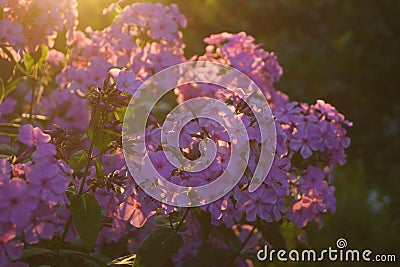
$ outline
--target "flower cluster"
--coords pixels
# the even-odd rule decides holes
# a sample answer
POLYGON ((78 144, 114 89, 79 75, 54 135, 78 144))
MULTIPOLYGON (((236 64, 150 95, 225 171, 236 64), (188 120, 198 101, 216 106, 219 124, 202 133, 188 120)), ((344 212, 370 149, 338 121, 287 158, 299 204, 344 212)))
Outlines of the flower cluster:
POLYGON ((86 28, 86 33, 79 31, 73 31, 69 34, 67 43, 72 49, 69 63, 56 78, 62 88, 85 91, 90 86, 101 86, 109 68, 114 67, 126 67, 140 78, 144 80, 164 68, 179 63, 183 61, 183 45, 178 27, 186 27, 186 19, 180 14, 177 5, 165 6, 160 4, 137 3, 127 6, 121 10, 118 17, 112 25, 100 31, 94 31, 90 28, 86 28))
MULTIPOLYGON (((67 55, 55 50, 46 50, 44 62, 34 59, 34 64, 41 64, 37 76, 11 77, 20 80, 0 105, 1 146, 0 161, 0 266, 4 266, 20 257, 25 245, 41 245, 43 240, 50 240, 60 248, 75 237, 81 226, 72 215, 72 194, 93 198, 99 207, 99 231, 94 238, 94 251, 105 254, 110 243, 120 245, 128 253, 142 253, 141 245, 146 238, 161 229, 170 229, 176 238, 185 242, 170 257, 175 266, 184 266, 212 250, 231 253, 231 244, 244 241, 246 249, 256 248, 260 240, 268 242, 268 236, 262 236, 262 224, 290 221, 302 228, 312 221, 322 223, 320 216, 329 211, 334 212, 336 208, 333 183, 333 172, 337 164, 345 164, 345 149, 351 144, 345 129, 353 125, 331 105, 320 100, 311 105, 294 101, 273 86, 283 74, 275 53, 266 51, 250 36, 243 32, 236 34, 224 33, 213 35, 205 39, 207 46, 204 55, 185 59, 181 28, 186 27, 186 21, 176 5, 142 3, 120 6, 123 1, 117 1, 103 12, 117 12, 114 23, 97 32, 88 27, 84 32, 76 30, 77 20, 76 0, 0 1, 3 16, 0 22, 0 43, 12 53, 20 68, 30 68, 24 56, 44 46, 51 47, 57 34, 63 29, 67 30, 67 55), (209 167, 196 172, 186 171, 171 164, 162 141, 164 114, 152 114, 148 119, 143 137, 148 157, 155 168, 165 179, 179 186, 198 187, 215 181, 227 168, 229 162, 236 158, 232 150, 234 139, 227 133, 231 129, 236 139, 247 139, 250 152, 243 175, 232 191, 215 202, 195 208, 178 208, 154 200, 135 182, 125 163, 122 145, 122 124, 130 98, 138 96, 138 88, 154 74, 172 65, 196 60, 222 63, 242 72, 260 88, 272 110, 277 142, 271 169, 258 189, 250 194, 248 187, 257 165, 265 160, 261 156, 263 128, 258 123, 255 110, 251 109, 245 99, 254 92, 240 89, 230 90, 206 83, 180 85, 174 91, 178 104, 200 96, 207 96, 225 103, 233 115, 233 120, 227 122, 228 130, 216 120, 201 118, 186 120, 187 113, 169 114, 164 121, 170 121, 173 129, 179 129, 179 150, 185 159, 198 160, 204 153, 204 145, 208 142, 215 143, 215 156, 210 161, 209 167), (244 125, 245 130, 241 131, 239 125, 244 125)), ((205 109, 212 116, 226 118, 211 104, 205 109)), ((232 263, 239 266, 248 266, 248 259, 232 258, 232 263)), ((112 251, 108 257, 121 256, 118 251, 112 251)), ((142 162, 144 158, 138 156, 134 163, 142 162)), ((242 160, 232 165, 244 165, 242 160)))
POLYGON ((0 41, 3 45, 12 46, 15 50, 24 49, 28 49, 31 51, 35 51, 37 47, 43 44, 52 47, 59 31, 66 30, 71 30, 77 25, 77 4, 76 0, 64 0, 55 2, 51 0, 25 1, 15 1, 9 0, 7 1, 1 1, 0 6, 3 10, 0 22, 0 41))
POLYGON ((7 262, 7 258, 16 259, 20 257, 23 249, 23 243, 14 238, 23 236, 26 243, 31 244, 37 243, 41 239, 51 239, 57 232, 61 232, 63 228, 64 220, 58 213, 69 203, 66 194, 67 188, 71 181, 71 170, 66 163, 55 158, 56 150, 53 144, 49 143, 51 136, 45 133, 38 127, 34 127, 27 123, 19 128, 18 138, 22 152, 18 158, 14 158, 10 161, 6 159, 0 159, 1 172, 0 179, 0 219, 2 242, 4 249, 1 253, 7 253, 0 257, 1 261, 1 266, 7 262))

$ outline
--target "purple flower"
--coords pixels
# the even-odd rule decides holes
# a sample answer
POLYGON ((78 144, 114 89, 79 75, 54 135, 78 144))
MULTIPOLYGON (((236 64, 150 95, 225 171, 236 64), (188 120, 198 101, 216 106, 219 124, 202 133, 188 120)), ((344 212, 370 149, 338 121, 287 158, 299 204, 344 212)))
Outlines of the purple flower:
POLYGON ((10 97, 6 97, 2 103, 0 103, 0 115, 5 115, 12 114, 14 111, 15 105, 16 107, 17 102, 16 100, 10 97))
POLYGON ((178 27, 177 23, 171 16, 167 14, 162 14, 161 12, 157 14, 154 14, 154 17, 149 21, 150 31, 150 36, 156 39, 163 38, 164 38, 168 41, 172 41, 177 33, 178 27))
POLYGON ((22 45, 24 41, 23 29, 19 22, 14 21, 4 20, 0 20, 0 39, 4 39, 8 41, 8 43, 12 46, 17 46, 17 47, 22 45))
POLYGON ((278 199, 274 191, 263 186, 262 186, 255 191, 251 193, 245 191, 241 193, 240 198, 236 206, 245 210, 246 216, 246 220, 250 222, 254 222, 257 216, 269 222, 273 221, 276 219, 280 220, 280 213, 278 218, 277 214, 272 214, 274 210, 274 205, 277 203, 278 199))
POLYGON ((319 133, 317 128, 309 125, 307 125, 304 127, 300 126, 294 131, 293 137, 290 141, 290 148, 295 151, 299 151, 300 149, 300 153, 303 158, 307 158, 311 156, 312 152, 312 148, 314 150, 318 150, 318 145, 319 141, 318 137, 319 133))
POLYGON ((24 229, 25 238, 26 242, 30 244, 37 243, 40 238, 49 240, 53 237, 56 231, 56 228, 54 224, 56 219, 55 214, 55 210, 50 206, 46 204, 42 203, 34 210, 32 214, 31 219, 27 226, 24 229))
POLYGON ((49 161, 52 157, 56 155, 56 149, 54 145, 50 143, 45 143, 37 145, 36 149, 37 150, 33 153, 32 158, 35 162, 36 163, 49 161))
POLYGON ((134 226, 138 228, 140 228, 144 225, 148 218, 152 216, 156 212, 155 210, 148 212, 146 212, 142 207, 142 203, 137 200, 131 196, 129 196, 127 200, 121 203, 118 208, 117 215, 118 218, 125 221, 128 220, 134 226))
POLYGON ((128 92, 132 95, 134 95, 137 90, 141 85, 142 84, 140 80, 136 79, 136 75, 133 72, 125 70, 122 70, 115 68, 109 70, 109 74, 114 78, 116 85, 117 89, 122 92, 128 92))
POLYGON ((26 175, 28 179, 30 187, 29 194, 42 200, 52 205, 54 205, 62 199, 61 193, 64 193, 67 188, 70 181, 68 178, 61 174, 58 166, 54 164, 48 163, 42 164, 36 164, 31 167, 26 171, 26 175))
POLYGON ((244 52, 240 52, 240 53, 236 55, 232 58, 230 58, 231 66, 247 74, 252 72, 252 65, 254 62, 254 54, 244 52))
MULTIPOLYGON (((168 160, 164 153, 164 151, 156 151, 158 152, 149 151, 148 154, 150 160, 154 167, 157 171, 162 177, 167 178, 171 175, 171 173, 175 168, 168 160)), ((144 166, 146 169, 146 167, 150 168, 152 166, 144 166)))
POLYGON ((11 165, 7 159, 2 158, 1 160, 0 158, 0 186, 8 181, 10 177, 10 173, 12 170, 12 169, 11 165))
POLYGON ((3 184, 0 188, 0 222, 10 222, 15 224, 19 227, 25 226, 28 222, 30 218, 32 211, 36 208, 38 204, 38 200, 34 197, 29 194, 28 186, 25 181, 19 178, 15 178, 8 181, 8 183, 3 184))
POLYGON ((7 223, 0 223, 0 266, 8 266, 7 263, 8 263, 7 258, 9 257, 14 260, 19 258, 22 254, 23 248, 23 244, 21 241, 15 240, 14 239, 16 236, 16 227, 7 223))
POLYGON ((153 151, 156 151, 161 142, 161 130, 160 128, 153 125, 151 125, 147 127, 145 131, 145 140, 147 149, 149 149, 153 151))
POLYGON ((276 107, 273 113, 277 117, 278 121, 282 122, 287 124, 287 123, 291 122, 296 121, 297 117, 299 117, 301 109, 298 105, 299 105, 298 102, 293 101, 288 103, 287 104, 276 107))
POLYGON ((293 222, 298 226, 296 227, 302 228, 306 226, 308 222, 313 220, 316 218, 316 214, 318 214, 318 210, 315 207, 315 199, 304 196, 298 201, 293 203, 292 202, 292 207, 288 211, 286 215, 287 219, 293 222))
POLYGON ((51 135, 43 133, 43 131, 38 127, 34 127, 29 124, 28 124, 21 126, 19 129, 18 140, 27 145, 31 147, 33 146, 37 146, 40 144, 48 143, 51 139, 51 135))

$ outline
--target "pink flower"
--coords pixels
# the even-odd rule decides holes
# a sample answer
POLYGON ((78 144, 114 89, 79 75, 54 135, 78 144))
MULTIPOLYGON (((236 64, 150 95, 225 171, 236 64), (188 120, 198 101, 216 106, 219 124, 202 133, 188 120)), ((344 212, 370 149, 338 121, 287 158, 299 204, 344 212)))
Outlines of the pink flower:
POLYGON ((157 211, 153 211, 147 212, 142 208, 142 204, 137 200, 131 196, 129 196, 127 200, 119 205, 117 212, 117 216, 119 219, 126 220, 124 221, 129 220, 130 224, 138 228, 142 227, 144 225, 148 218, 152 216, 157 211))
MULTIPOLYGON (((21 256, 23 249, 23 243, 20 241, 14 239, 16 236, 16 230, 15 226, 7 224, 1 224, 0 222, 0 266, 8 266, 7 256, 11 258, 12 259, 17 259, 21 256)), ((10 267, 15 265, 12 265, 10 262, 10 267)), ((22 266, 27 266, 25 265, 19 265, 22 266)))
POLYGON ((4 184, 0 187, 0 222, 10 222, 17 225, 17 227, 21 227, 25 226, 28 222, 31 216, 31 212, 37 207, 38 200, 28 194, 28 187, 25 181, 19 178, 12 178, 8 183, 4 184))
POLYGON ((117 89, 122 92, 128 92, 132 95, 134 95, 137 90, 141 85, 142 84, 140 80, 136 79, 136 75, 133 72, 125 70, 122 70, 115 68, 111 69, 110 68, 109 74, 114 78, 116 85, 117 89))
POLYGON ((43 131, 38 127, 34 127, 29 124, 28 124, 21 126, 19 129, 18 140, 27 145, 31 147, 33 146, 37 146, 41 144, 47 143, 51 140, 51 136, 48 134, 43 133, 43 131))
POLYGON ((7 41, 11 46, 19 46, 24 43, 24 38, 22 26, 17 22, 15 21, 4 20, 0 20, 0 41, 3 40, 7 41))

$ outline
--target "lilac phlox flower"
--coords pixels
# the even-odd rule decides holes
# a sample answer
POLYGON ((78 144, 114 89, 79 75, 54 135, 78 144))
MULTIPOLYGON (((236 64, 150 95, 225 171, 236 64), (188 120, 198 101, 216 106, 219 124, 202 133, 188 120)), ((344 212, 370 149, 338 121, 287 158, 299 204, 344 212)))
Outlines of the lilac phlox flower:
POLYGON ((306 173, 301 177, 299 188, 301 192, 307 195, 310 195, 308 194, 314 192, 318 192, 320 191, 320 187, 323 186, 324 180, 325 175, 322 169, 314 167, 315 166, 309 166, 308 165, 306 173))
POLYGON ((29 194, 34 197, 38 198, 52 205, 54 205, 60 201, 61 194, 64 193, 67 188, 70 181, 67 177, 61 174, 58 165, 49 163, 42 164, 36 164, 32 166, 26 171, 26 175, 29 182, 29 188, 30 186, 29 194))
POLYGON ((157 149, 161 143, 161 130, 160 128, 153 125, 151 125, 147 127, 145 131, 145 140, 147 149, 154 151, 158 150, 157 149))
POLYGON ((269 222, 274 221, 274 216, 272 216, 273 207, 276 203, 278 199, 275 193, 272 189, 267 188, 264 186, 262 186, 255 191, 249 194, 247 191, 242 192, 239 200, 237 204, 236 204, 238 208, 241 208, 245 210, 246 216, 247 221, 251 222, 255 221, 257 216, 269 222))
POLYGON ((0 222, 10 222, 14 224, 18 227, 24 227, 28 223, 31 216, 32 211, 37 207, 38 203, 38 199, 30 195, 29 192, 27 183, 22 179, 18 178, 14 178, 3 184, 0 188, 0 222))
POLYGON ((2 103, 0 103, 0 115, 4 116, 5 115, 12 114, 14 111, 15 105, 16 107, 17 102, 16 100, 10 97, 8 97, 4 99, 2 103))
POLYGON ((8 181, 10 177, 10 172, 11 174, 12 168, 10 162, 6 159, 5 158, 1 158, 0 161, 0 186, 8 181))
POLYGON ((195 121, 191 121, 185 125, 184 126, 181 131, 179 137, 179 146, 182 148, 188 148, 193 141, 194 140, 193 137, 199 134, 200 134, 201 128, 199 124, 195 121))
POLYGON ((222 217, 224 213, 227 209, 229 205, 233 205, 231 201, 229 200, 227 196, 224 197, 207 205, 199 207, 204 210, 208 210, 211 214, 211 220, 213 224, 218 224, 218 222, 222 217))
POLYGON ((308 222, 313 221, 316 217, 316 215, 319 211, 314 207, 315 199, 306 196, 302 196, 300 200, 293 203, 291 209, 289 209, 286 215, 286 218, 291 221, 295 223, 299 228, 302 228, 306 226, 308 222))
POLYGON ((288 103, 284 105, 277 106, 274 110, 273 113, 276 117, 278 121, 282 122, 287 124, 291 122, 296 122, 300 113, 301 109, 298 105, 298 102, 293 101, 288 103))
POLYGON ((146 210, 142 204, 142 203, 132 196, 129 196, 126 200, 120 204, 119 204, 117 212, 117 218, 126 221, 128 220, 133 227, 141 228, 146 222, 148 218, 155 214, 156 210, 146 210))
POLYGON ((221 175, 222 171, 218 170, 215 171, 208 167, 209 168, 204 169, 204 170, 193 173, 191 178, 190 181, 191 186, 198 186, 205 185, 215 180, 221 175))
POLYGON ((339 141, 337 135, 337 130, 334 124, 325 120, 321 120, 318 124, 320 128, 321 132, 321 144, 323 147, 319 150, 323 151, 325 146, 328 149, 332 149, 339 148, 339 141))
POLYGON ((117 196, 112 190, 108 191, 103 187, 96 190, 94 194, 99 203, 105 210, 107 214, 107 216, 112 217, 116 210, 120 201, 119 200, 117 196))
POLYGON ((168 41, 172 41, 176 35, 177 33, 178 28, 177 21, 172 18, 169 14, 159 12, 158 14, 153 14, 155 15, 149 22, 150 31, 149 32, 151 37, 155 39, 159 39, 163 38, 168 41))
POLYGON ((244 52, 239 52, 241 53, 237 54, 232 58, 230 58, 230 60, 232 67, 241 71, 247 74, 247 73, 251 73, 252 69, 252 64, 255 62, 254 55, 250 54, 252 53, 244 52))
POLYGON ((22 242, 14 239, 16 236, 16 229, 15 225, 11 225, 8 223, 0 223, 0 266, 8 266, 8 261, 7 259, 8 257, 14 260, 19 258, 22 254, 23 249, 24 245, 22 242))
POLYGON ((299 151, 300 149, 300 153, 303 158, 307 158, 311 156, 312 152, 312 150, 318 150, 318 145, 319 141, 318 136, 320 135, 319 133, 319 129, 310 125, 306 125, 302 126, 299 125, 295 130, 293 134, 293 138, 290 141, 290 148, 294 150, 295 151, 299 151))
POLYGON ((40 239, 45 239, 49 240, 53 237, 56 232, 56 228, 54 224, 56 217, 54 208, 47 204, 43 202, 33 211, 30 222, 28 224, 24 229, 25 239, 27 243, 31 244, 39 242, 40 239))
POLYGON ((140 80, 136 78, 136 76, 133 72, 125 70, 121 70, 116 68, 113 68, 109 70, 109 74, 113 77, 116 84, 117 89, 122 92, 127 92, 133 95, 135 94, 137 90, 142 84, 140 80))
POLYGON ((154 152, 152 151, 148 151, 148 156, 151 162, 152 166, 147 166, 150 164, 144 164, 143 169, 145 170, 150 167, 150 172, 144 171, 144 173, 153 173, 155 172, 151 170, 154 168, 157 172, 159 174, 166 179, 170 176, 172 172, 175 168, 168 160, 164 153, 165 152, 161 150, 161 151, 154 152))
POLYGON ((22 45, 24 41, 23 29, 21 25, 21 24, 16 21, 12 21, 4 19, 0 21, 0 41, 4 40, 8 42, 10 46, 17 46, 17 47, 22 45))
POLYGON ((48 134, 43 133, 43 131, 38 127, 34 127, 29 124, 27 124, 19 127, 21 128, 19 128, 18 140, 27 145, 31 147, 33 146, 37 146, 41 144, 47 143, 51 140, 51 136, 48 134))

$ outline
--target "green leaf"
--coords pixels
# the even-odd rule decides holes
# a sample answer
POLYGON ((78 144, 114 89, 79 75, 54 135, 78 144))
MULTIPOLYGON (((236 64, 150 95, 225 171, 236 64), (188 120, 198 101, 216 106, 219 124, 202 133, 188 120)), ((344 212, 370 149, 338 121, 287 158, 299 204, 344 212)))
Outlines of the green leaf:
POLYGON ((116 118, 117 119, 121 121, 125 120, 124 119, 125 114, 127 109, 127 106, 122 106, 124 107, 117 108, 115 109, 114 114, 116 118))
POLYGON ((27 73, 30 74, 32 73, 34 66, 40 66, 44 64, 44 63, 47 59, 48 51, 48 47, 44 45, 41 45, 38 50, 34 52, 26 53, 25 52, 24 59, 24 65, 27 73))
POLYGON ((167 219, 165 219, 162 215, 158 215, 153 217, 153 224, 160 228, 165 228, 170 226, 170 224, 167 219))
POLYGON ((210 233, 213 227, 211 223, 211 213, 208 211, 204 211, 199 208, 196 208, 195 211, 195 215, 199 223, 203 233, 203 242, 205 242, 207 240, 210 233))
POLYGON ((160 229, 152 233, 140 246, 133 265, 134 267, 161 266, 182 246, 183 242, 182 238, 172 230, 167 228, 163 228, 165 229, 160 229))
POLYGON ((69 160, 68 163, 68 165, 75 171, 73 172, 77 172, 83 168, 87 163, 89 159, 89 157, 88 153, 84 150, 80 150, 72 155, 69 160))
POLYGON ((14 148, 6 144, 0 144, 0 157, 3 156, 7 156, 5 157, 11 156, 16 154, 16 152, 14 148))
POLYGON ((36 247, 29 247, 25 249, 24 249, 21 256, 18 260, 24 260, 31 257, 35 256, 44 255, 53 255, 57 254, 53 251, 49 249, 42 248, 36 247))
POLYGON ((222 241, 224 241, 229 247, 231 249, 234 251, 236 251, 240 248, 241 244, 241 243, 240 239, 236 235, 231 228, 228 228, 224 225, 222 224, 217 227, 213 229, 213 235, 222 241))
POLYGON ((61 249, 60 252, 61 255, 66 256, 75 256, 88 260, 96 265, 92 265, 98 267, 98 266, 103 267, 109 267, 109 265, 102 259, 103 257, 98 256, 95 254, 88 254, 77 251, 65 249, 61 249))
POLYGON ((112 140, 113 140, 112 136, 105 131, 94 126, 93 118, 88 129, 86 133, 90 141, 98 148, 103 152, 107 151, 109 149, 109 145, 112 140))
POLYGON ((24 56, 24 64, 26 71, 28 74, 32 73, 33 67, 35 65, 35 61, 30 53, 25 53, 24 56))
POLYGON ((281 231, 280 224, 279 222, 273 222, 269 223, 261 220, 257 222, 257 228, 262 234, 265 240, 275 249, 284 249, 286 248, 286 244, 285 240, 282 235, 281 231))
POLYGON ((25 77, 18 77, 20 78, 13 79, 12 82, 6 85, 3 80, 3 79, 0 78, 0 103, 2 103, 4 99, 8 94, 14 90, 19 83, 25 79, 25 77))
POLYGON ((3 81, 0 77, 0 104, 1 104, 5 96, 5 86, 3 81))
POLYGON ((100 230, 101 224, 101 208, 98 203, 96 198, 92 195, 87 194, 83 195, 77 194, 72 194, 70 197, 70 203, 71 201, 70 209, 73 221, 77 229, 85 247, 89 252, 92 251, 94 245, 97 239, 100 230))
POLYGON ((33 56, 33 57, 35 61, 39 66, 43 65, 44 62, 46 62, 48 54, 49 49, 48 48, 46 45, 41 45, 39 49, 33 56))
POLYGON ((95 162, 96 172, 97 175, 96 175, 98 183, 101 185, 104 185, 105 183, 104 179, 104 175, 105 175, 103 166, 101 162, 97 159, 93 162, 95 162))
POLYGON ((5 135, 13 137, 16 137, 18 134, 18 132, 20 125, 16 124, 6 123, 0 123, 0 135, 5 135))

